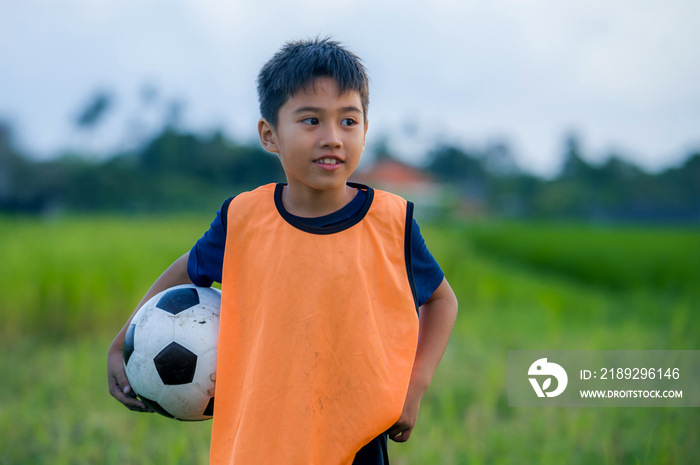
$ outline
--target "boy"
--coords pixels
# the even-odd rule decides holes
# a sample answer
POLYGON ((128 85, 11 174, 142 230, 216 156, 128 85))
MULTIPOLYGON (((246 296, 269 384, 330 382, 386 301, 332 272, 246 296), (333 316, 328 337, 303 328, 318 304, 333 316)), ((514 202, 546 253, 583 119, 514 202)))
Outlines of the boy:
MULTIPOLYGON (((262 147, 279 156, 288 183, 267 185, 227 200, 208 231, 189 252, 178 259, 154 282, 137 309, 155 294, 174 285, 188 283, 209 287, 214 280, 223 283, 215 403, 210 461, 214 464, 376 464, 387 463, 386 435, 398 443, 409 439, 417 417, 420 401, 443 354, 456 317, 457 301, 438 265, 427 250, 412 216, 412 204, 396 196, 347 181, 359 163, 367 129, 368 79, 360 59, 330 39, 287 43, 262 69, 257 81, 261 113, 258 129, 262 147)), ((149 411, 132 393, 123 369, 122 348, 128 321, 109 348, 108 375, 111 394, 132 410, 149 411)))

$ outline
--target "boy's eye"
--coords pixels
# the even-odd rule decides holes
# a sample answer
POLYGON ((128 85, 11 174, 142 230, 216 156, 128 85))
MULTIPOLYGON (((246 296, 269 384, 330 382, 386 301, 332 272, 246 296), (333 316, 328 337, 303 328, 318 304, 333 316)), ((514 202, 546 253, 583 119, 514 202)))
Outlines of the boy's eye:
POLYGON ((319 124, 319 120, 317 118, 313 117, 309 117, 302 120, 301 121, 302 123, 310 125, 315 125, 319 124))
POLYGON ((352 118, 346 118, 341 121, 341 125, 346 126, 352 126, 358 123, 352 118))

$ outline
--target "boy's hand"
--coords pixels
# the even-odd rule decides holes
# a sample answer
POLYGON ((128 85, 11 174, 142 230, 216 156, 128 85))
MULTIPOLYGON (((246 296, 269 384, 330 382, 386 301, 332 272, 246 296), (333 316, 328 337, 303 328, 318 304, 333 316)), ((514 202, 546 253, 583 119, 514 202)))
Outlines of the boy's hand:
POLYGON ((400 418, 387 432, 389 438, 396 442, 406 442, 410 437, 417 420, 418 413, 420 406, 421 396, 417 394, 412 394, 409 387, 409 391, 400 418))
POLYGON ((108 381, 110 394, 129 409, 134 411, 145 412, 151 412, 153 411, 137 398, 128 381, 124 367, 123 356, 123 348, 112 345, 109 350, 108 357, 108 381))
POLYGON ((179 258, 154 282, 112 343, 108 353, 108 383, 109 391, 112 396, 131 410, 143 412, 153 412, 144 403, 137 398, 131 387, 125 372, 123 354, 124 339, 131 320, 141 306, 158 293, 179 284, 192 284, 187 272, 187 264, 189 256, 189 251, 179 258))

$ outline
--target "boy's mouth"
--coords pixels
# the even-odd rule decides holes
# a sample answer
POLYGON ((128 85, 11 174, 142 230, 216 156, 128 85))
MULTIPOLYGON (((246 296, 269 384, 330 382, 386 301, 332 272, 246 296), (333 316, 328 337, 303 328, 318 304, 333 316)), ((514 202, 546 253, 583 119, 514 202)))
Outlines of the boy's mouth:
POLYGON ((323 169, 327 170, 331 170, 339 168, 343 164, 343 160, 338 157, 332 156, 325 156, 314 160, 314 163, 323 169))
POLYGON ((322 158, 315 161, 320 164, 331 165, 342 163, 341 161, 335 158, 332 158, 328 157, 326 158, 322 158))

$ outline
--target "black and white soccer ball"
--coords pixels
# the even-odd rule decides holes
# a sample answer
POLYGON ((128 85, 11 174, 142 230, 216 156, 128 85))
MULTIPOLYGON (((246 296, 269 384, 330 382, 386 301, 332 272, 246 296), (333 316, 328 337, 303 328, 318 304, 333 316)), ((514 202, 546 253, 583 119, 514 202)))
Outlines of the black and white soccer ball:
POLYGON ((221 295, 219 289, 198 287, 193 285, 179 285, 161 292, 146 302, 135 315, 126 333, 124 347, 124 360, 127 377, 133 390, 147 406, 166 417, 190 421, 211 419, 213 415, 216 367, 221 295))

